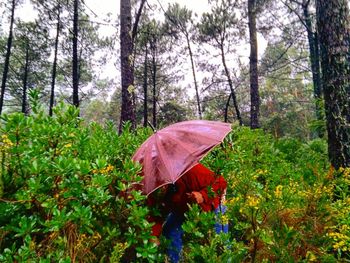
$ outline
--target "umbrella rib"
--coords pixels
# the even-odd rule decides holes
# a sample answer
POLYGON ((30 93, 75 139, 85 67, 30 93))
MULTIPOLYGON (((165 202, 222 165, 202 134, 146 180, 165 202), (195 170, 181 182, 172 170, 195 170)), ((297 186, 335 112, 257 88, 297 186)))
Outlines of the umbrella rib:
MULTIPOLYGON (((160 159, 164 166, 165 167, 167 167, 167 164, 164 159, 162 155, 159 155, 160 159)), ((157 136, 155 139, 156 143, 155 144, 157 148, 157 150, 161 149, 161 148, 158 144, 159 140, 157 136)))

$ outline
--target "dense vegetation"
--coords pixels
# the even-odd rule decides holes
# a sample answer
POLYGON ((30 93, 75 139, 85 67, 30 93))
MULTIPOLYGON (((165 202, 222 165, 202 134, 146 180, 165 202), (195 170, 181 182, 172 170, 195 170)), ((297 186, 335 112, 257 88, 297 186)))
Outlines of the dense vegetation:
POLYGON ((164 262, 166 242, 162 239, 159 246, 152 242, 146 197, 132 188, 132 184, 140 181, 141 167, 131 161, 131 156, 153 130, 146 128, 150 122, 157 129, 172 123, 188 119, 222 120, 233 123, 233 132, 202 161, 228 181, 226 204, 228 212, 216 219, 214 214, 201 212, 198 206, 193 206, 186 216, 183 257, 186 262, 350 262, 350 256, 350 104, 349 15, 348 2, 344 0, 222 0, 208 1, 207 11, 198 14, 174 1, 164 8, 160 1, 142 0, 120 0, 120 17, 98 16, 85 0, 7 0, 0 4, 0 71, 2 75, 0 93, 0 262, 164 262), (229 234, 216 235, 212 227, 217 219, 230 224, 229 234), (25 5, 34 8, 37 17, 25 22, 20 12, 25 5), (101 27, 109 27, 113 32, 102 37, 101 27), (104 74, 112 64, 119 65, 112 74, 104 74), (245 47, 250 47, 250 53, 243 52, 245 47))
MULTIPOLYGON (((53 117, 48 117, 34 101, 32 105, 33 113, 28 117, 19 112, 2 116, 1 128, 0 221, 0 262, 164 262, 164 241, 159 247, 150 241, 150 225, 146 219, 148 210, 144 203, 145 198, 140 192, 132 191, 127 195, 123 194, 130 184, 139 180, 140 167, 132 163, 130 158, 135 150, 153 131, 139 128, 136 132, 130 132, 127 126, 120 136, 112 122, 101 126, 95 123, 86 123, 78 117, 78 111, 73 107, 62 104, 55 108, 53 117)), ((217 235, 213 232, 214 215, 210 213, 203 213, 194 205, 187 215, 189 220, 184 224, 185 235, 184 258, 186 262, 331 262, 350 260, 350 198, 349 194, 350 176, 349 168, 334 171, 327 161, 327 143, 321 139, 304 142, 291 138, 275 139, 261 129, 253 130, 243 127, 235 127, 223 142, 202 161, 213 170, 224 175, 228 182, 227 213, 217 220, 229 222, 230 228, 229 234, 217 235)))

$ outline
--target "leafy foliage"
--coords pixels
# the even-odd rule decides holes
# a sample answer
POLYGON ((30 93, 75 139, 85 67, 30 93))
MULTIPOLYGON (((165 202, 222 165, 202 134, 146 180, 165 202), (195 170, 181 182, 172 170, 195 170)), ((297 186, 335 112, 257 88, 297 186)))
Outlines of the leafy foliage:
MULTIPOLYGON (((148 209, 144 204, 145 197, 138 191, 132 190, 131 183, 139 181, 140 167, 132 163, 130 159, 135 150, 150 134, 150 129, 141 129, 132 134, 126 125, 123 134, 118 135, 114 126, 110 122, 103 126, 93 123, 86 125, 80 120, 77 109, 60 104, 52 118, 45 115, 36 103, 32 103, 33 114, 27 117, 19 113, 3 116, 2 120, 0 140, 1 165, 0 188, 0 262, 164 262, 166 242, 162 239, 160 247, 151 241, 151 224, 147 221, 148 209)), ((227 137, 225 141, 202 161, 217 173, 223 174, 228 182, 227 194, 225 203, 227 210, 224 215, 216 216, 211 212, 203 213, 198 206, 193 206, 186 215, 187 219, 183 225, 184 235, 183 261, 188 262, 334 262, 350 259, 349 250, 350 231, 349 200, 350 169, 333 170, 327 160, 325 141, 319 139, 305 143, 292 139, 276 139, 260 130, 237 127, 227 137), (229 233, 217 235, 214 230, 214 222, 219 221, 229 224, 229 233)))
MULTIPOLYGON (((3 116, 1 144, 1 194, 0 243, 1 251, 0 261, 11 262, 45 262, 60 261, 64 262, 75 261, 94 262, 98 259, 121 258, 128 256, 142 258, 155 258, 156 246, 148 241, 150 236, 150 225, 144 217, 149 211, 143 204, 145 197, 137 191, 131 191, 126 198, 123 194, 130 186, 130 182, 138 181, 138 168, 131 162, 130 157, 140 142, 126 129, 122 136, 117 136, 114 125, 108 124, 105 128, 93 123, 87 126, 82 125, 75 108, 61 105, 55 109, 55 114, 52 119, 39 110, 32 116, 26 117, 19 113, 3 116)), ((148 130, 138 134, 138 139, 143 140, 148 134, 148 130)))
MULTIPOLYGON (((296 139, 286 139, 275 140, 261 130, 252 130, 245 128, 239 128, 229 135, 221 149, 216 149, 211 155, 206 158, 205 162, 218 172, 222 173, 228 181, 228 188, 226 204, 228 210, 225 216, 229 221, 230 227, 231 252, 230 257, 236 263, 235 256, 244 254, 238 261, 267 262, 307 262, 311 261, 324 262, 335 262, 343 258, 349 258, 347 241, 349 237, 348 226, 344 219, 349 216, 347 208, 341 212, 336 207, 343 207, 348 200, 349 191, 348 186, 348 169, 343 169, 342 174, 329 167, 326 151, 326 142, 318 139, 304 144, 296 139), (341 192, 340 200, 335 196, 341 192)), ((212 246, 215 239, 211 239, 207 244, 212 246)), ((190 255, 196 252, 191 251, 190 255)))

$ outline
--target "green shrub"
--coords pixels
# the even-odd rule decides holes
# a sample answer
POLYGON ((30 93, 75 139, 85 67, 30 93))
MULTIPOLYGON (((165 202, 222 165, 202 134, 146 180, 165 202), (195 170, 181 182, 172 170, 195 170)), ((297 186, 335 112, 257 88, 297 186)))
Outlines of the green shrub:
MULTIPOLYGON (((260 130, 252 130, 242 127, 237 127, 225 140, 221 148, 219 146, 203 161, 219 173, 223 174, 228 182, 227 199, 226 204, 228 208, 227 215, 230 225, 231 252, 236 255, 243 255, 240 261, 265 262, 303 262, 316 261, 335 262, 337 257, 334 253, 334 249, 330 248, 332 243, 327 236, 329 229, 334 223, 330 218, 330 208, 333 204, 334 184, 330 178, 326 150, 326 142, 320 139, 305 143, 293 138, 282 138, 277 140, 260 130)), ((206 243, 211 245, 212 240, 206 243)), ((202 251, 198 247, 196 251, 202 251)), ((344 253, 340 256, 344 257, 344 253)))
MULTIPOLYGON (((162 238, 160 247, 150 241, 151 225, 147 220, 148 210, 145 204, 145 196, 135 190, 131 191, 131 184, 142 180, 139 176, 140 167, 131 161, 131 156, 152 131, 148 129, 139 129, 132 133, 126 125, 123 134, 118 135, 112 123, 107 123, 103 126, 93 123, 85 124, 74 107, 59 105, 53 117, 48 117, 34 103, 34 113, 27 117, 18 113, 2 116, 0 136, 0 262, 164 262, 166 242, 162 238)), ((223 217, 215 218, 214 213, 203 213, 198 206, 193 206, 186 215, 187 219, 183 226, 184 238, 183 261, 188 262, 326 262, 349 261, 350 239, 349 202, 350 168, 335 171, 328 166, 326 141, 318 139, 305 143, 293 138, 282 138, 277 140, 263 131, 236 126, 222 144, 218 146, 203 160, 204 164, 225 177, 228 183, 226 200, 227 212, 223 217), (213 227, 215 220, 221 220, 230 224, 229 234, 215 234, 213 227)))
POLYGON ((149 241, 150 235, 150 225, 145 218, 149 210, 144 205, 145 197, 136 191, 130 192, 129 201, 120 193, 130 188, 130 183, 139 181, 138 173, 140 168, 131 162, 130 157, 137 147, 148 135, 150 131, 140 131, 137 137, 128 130, 128 126, 120 137, 110 122, 103 127, 94 123, 83 125, 77 110, 73 107, 61 105, 55 108, 55 114, 52 118, 47 116, 40 110, 28 118, 19 113, 3 116, 1 130, 1 154, 0 251, 0 261, 13 262, 70 262, 78 261, 88 262, 105 261, 121 259, 128 260, 134 259, 155 260, 157 256, 157 247, 149 241))

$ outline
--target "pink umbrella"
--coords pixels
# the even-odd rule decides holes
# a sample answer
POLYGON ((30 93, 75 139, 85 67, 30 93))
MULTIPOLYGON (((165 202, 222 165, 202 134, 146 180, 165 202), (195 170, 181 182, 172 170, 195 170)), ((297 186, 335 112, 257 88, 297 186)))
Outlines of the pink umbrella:
POLYGON ((225 137, 231 130, 231 125, 223 122, 198 120, 186 121, 177 123, 157 131, 144 142, 132 157, 133 161, 139 162, 142 166, 143 178, 142 182, 143 186, 143 192, 147 195, 163 185, 175 183, 181 176, 194 166, 217 145, 221 143, 225 137))

